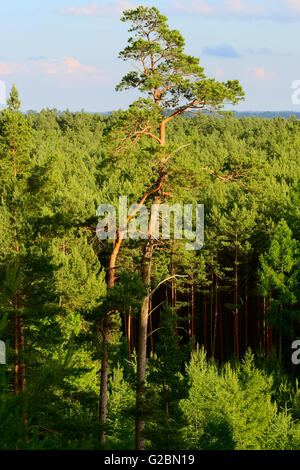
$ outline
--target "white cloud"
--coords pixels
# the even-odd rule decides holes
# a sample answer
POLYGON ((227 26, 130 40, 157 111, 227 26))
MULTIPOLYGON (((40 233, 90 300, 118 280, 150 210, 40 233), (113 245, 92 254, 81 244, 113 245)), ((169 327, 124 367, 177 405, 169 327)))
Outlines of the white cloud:
POLYGON ((113 3, 91 3, 90 5, 81 7, 64 7, 57 10, 58 13, 62 15, 77 16, 97 17, 106 16, 113 16, 122 14, 123 11, 127 9, 135 8, 136 4, 126 0, 118 0, 113 3))
POLYGON ((103 79, 104 75, 102 70, 92 65, 83 64, 76 59, 71 57, 64 57, 60 59, 47 59, 43 58, 37 59, 35 58, 26 60, 20 63, 4 62, 0 62, 0 75, 12 75, 16 73, 34 74, 36 75, 43 74, 53 76, 57 75, 62 78, 67 76, 71 76, 76 79, 103 79))
POLYGON ((193 0, 189 1, 177 0, 173 0, 172 3, 175 8, 184 12, 192 14, 200 14, 210 16, 215 16, 228 17, 233 16, 244 17, 251 17, 260 15, 264 14, 264 8, 258 3, 250 3, 246 0, 223 0, 222 2, 214 3, 209 3, 205 0, 193 0))
POLYGON ((263 67, 260 66, 256 67, 248 67, 246 70, 245 75, 247 79, 252 79, 260 81, 267 81, 272 79, 275 75, 275 74, 272 70, 268 71, 263 67))
POLYGON ((256 0, 227 0, 213 1, 209 2, 208 0, 169 0, 174 9, 190 14, 199 14, 207 17, 230 18, 257 19, 271 19, 275 21, 287 21, 298 20, 300 16, 300 0, 266 0, 262 1, 256 0))
POLYGON ((265 13, 265 9, 258 4, 252 4, 248 3, 243 0, 226 0, 224 5, 226 10, 230 13, 231 12, 238 15, 244 15, 248 16, 255 15, 260 15, 265 13))
POLYGON ((300 0, 282 0, 283 3, 288 5, 292 10, 293 11, 297 13, 300 13, 300 0))
POLYGON ((172 3, 175 8, 182 11, 193 14, 193 13, 200 14, 209 15, 214 13, 214 8, 213 6, 208 4, 205 0, 193 0, 190 2, 183 1, 179 0, 174 0, 172 3))
POLYGON ((4 62, 0 62, 0 76, 3 75, 10 75, 16 72, 21 69, 21 65, 16 63, 4 62))

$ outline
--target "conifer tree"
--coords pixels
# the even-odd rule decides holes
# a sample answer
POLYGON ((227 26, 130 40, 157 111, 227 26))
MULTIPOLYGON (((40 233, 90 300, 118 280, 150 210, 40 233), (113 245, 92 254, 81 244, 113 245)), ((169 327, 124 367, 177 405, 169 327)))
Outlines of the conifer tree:
POLYGON ((291 307, 299 301, 299 292, 298 288, 299 282, 299 249, 297 241, 292 236, 292 232, 285 220, 281 220, 277 225, 271 238, 269 248, 265 253, 260 256, 259 285, 260 291, 267 303, 268 321, 276 327, 279 331, 279 357, 282 361, 282 349, 283 333, 289 329, 292 317, 297 318, 298 314, 298 310, 293 311, 291 307))
MULTIPOLYGON (((27 223, 26 217, 28 214, 30 190, 28 184, 30 161, 30 129, 28 121, 20 110, 21 104, 16 86, 14 84, 7 102, 7 108, 2 113, 0 125, 0 178, 2 183, 0 188, 1 208, 3 208, 6 226, 4 235, 8 237, 4 245, 7 249, 2 255, 5 266, 13 265, 18 269, 17 280, 13 296, 10 301, 13 314, 15 363, 14 370, 14 394, 18 395, 19 391, 24 391, 26 382, 24 356, 24 329, 20 291, 20 286, 24 268, 22 262, 26 253, 27 223)), ((5 267, 3 274, 5 278, 5 267)))
MULTIPOLYGON (((155 7, 150 8, 141 6, 135 9, 128 10, 123 13, 122 21, 132 24, 129 31, 133 35, 129 38, 127 47, 119 55, 124 60, 134 60, 141 68, 140 72, 133 71, 124 76, 116 90, 135 88, 149 96, 145 99, 141 99, 133 103, 128 113, 128 122, 132 129, 127 128, 127 139, 137 141, 144 135, 152 139, 161 147, 160 156, 157 163, 157 172, 159 180, 159 190, 155 198, 155 203, 159 208, 164 189, 163 184, 167 177, 166 163, 168 159, 168 150, 166 139, 166 124, 174 118, 186 112, 219 111, 227 103, 236 104, 244 95, 242 88, 236 80, 223 83, 217 82, 213 79, 207 79, 198 59, 184 53, 184 40, 181 34, 176 30, 171 30, 167 24, 167 18, 160 13, 155 7)), ((139 335, 137 363, 138 373, 137 408, 143 403, 145 395, 146 353, 149 300, 149 294, 142 303, 139 325, 139 335)), ((144 246, 142 264, 142 279, 149 287, 151 279, 151 262, 153 251, 153 239, 151 231, 151 221, 149 227, 148 234, 149 238, 144 246)), ((139 451, 144 448, 144 440, 142 436, 144 425, 143 416, 138 416, 136 426, 136 447, 139 451)))
POLYGON ((149 390, 147 399, 146 412, 147 415, 146 436, 151 442, 151 447, 157 449, 180 449, 181 445, 181 436, 180 429, 184 422, 182 414, 179 405, 180 400, 187 396, 188 385, 183 373, 183 367, 184 363, 188 358, 191 350, 192 342, 190 342, 185 346, 180 344, 181 337, 176 332, 176 316, 170 307, 165 306, 160 315, 160 321, 158 331, 158 339, 156 345, 156 351, 149 361, 149 372, 147 378, 149 385, 149 390))

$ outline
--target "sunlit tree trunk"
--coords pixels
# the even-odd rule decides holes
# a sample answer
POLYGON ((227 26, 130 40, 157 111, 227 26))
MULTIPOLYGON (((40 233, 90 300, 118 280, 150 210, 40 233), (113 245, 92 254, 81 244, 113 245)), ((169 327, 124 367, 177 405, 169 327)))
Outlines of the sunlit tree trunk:
POLYGON ((153 354, 154 350, 154 345, 153 330, 153 320, 151 310, 152 312, 152 299, 150 296, 149 305, 149 329, 150 343, 151 351, 153 354))
POLYGON ((156 207, 151 215, 148 233, 148 239, 145 244, 142 259, 141 268, 142 280, 147 287, 147 294, 142 301, 142 305, 140 311, 138 330, 137 349, 137 385, 136 402, 137 414, 136 423, 135 444, 136 450, 144 450, 145 442, 143 434, 145 426, 143 411, 145 400, 146 363, 147 345, 147 336, 149 309, 151 288, 151 270, 154 241, 152 237, 152 230, 157 222, 158 218, 158 211, 160 203, 160 197, 156 195, 155 200, 156 207))
MULTIPOLYGON (((109 362, 108 345, 110 338, 110 313, 106 313, 104 320, 102 322, 103 355, 101 366, 100 396, 99 405, 99 421, 104 425, 106 424, 107 408, 108 375, 109 367, 109 362)), ((110 289, 115 285, 115 279, 116 263, 117 259, 123 239, 119 232, 115 241, 109 262, 109 266, 107 280, 107 288, 110 289)), ((150 195, 151 194, 159 190, 161 183, 161 175, 157 183, 158 185, 155 189, 147 191, 133 212, 127 216, 127 223, 131 220, 139 209, 150 195)), ((105 431, 103 430, 100 434, 99 439, 100 443, 105 443, 106 441, 105 431)))

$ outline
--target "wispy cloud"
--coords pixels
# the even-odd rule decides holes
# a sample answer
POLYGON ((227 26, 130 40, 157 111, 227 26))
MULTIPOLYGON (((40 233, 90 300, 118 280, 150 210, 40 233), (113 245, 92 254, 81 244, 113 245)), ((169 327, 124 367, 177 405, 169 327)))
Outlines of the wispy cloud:
POLYGON ((290 9, 295 12, 300 14, 300 0, 282 0, 283 2, 283 3, 287 4, 290 9))
POLYGON ((45 73, 50 74, 68 74, 66 75, 75 74, 81 74, 86 75, 93 74, 97 73, 97 68, 91 65, 87 65, 80 63, 77 59, 69 57, 64 57, 63 59, 56 61, 47 61, 41 62, 41 66, 42 66, 45 73))
POLYGON ((266 10, 258 3, 253 3, 247 2, 243 0, 226 0, 224 4, 225 9, 230 13, 231 12, 238 15, 239 16, 256 16, 264 14, 266 10))
POLYGON ((31 58, 19 63, 7 62, 9 61, 0 62, 0 75, 12 75, 16 73, 34 74, 37 75, 41 74, 54 76, 55 75, 62 77, 68 76, 72 76, 72 79, 103 79, 104 75, 102 70, 92 65, 83 64, 76 59, 71 57, 65 57, 58 59, 47 59, 43 57, 34 57, 36 58, 31 58))
POLYGON ((174 7, 179 10, 188 13, 193 14, 197 14, 210 15, 214 14, 215 8, 213 5, 207 3, 206 0, 195 0, 187 1, 175 0, 171 2, 174 7))
POLYGON ((248 55, 265 55, 269 56, 273 55, 273 53, 269 48, 265 47, 261 47, 260 49, 254 49, 250 48, 246 49, 245 53, 248 55))
POLYGON ((260 3, 250 3, 246 0, 223 0, 222 2, 210 3, 206 0, 172 0, 172 3, 175 8, 180 11, 192 14, 200 14, 208 16, 229 17, 255 17, 263 15, 265 12, 264 6, 263 8, 260 3))
POLYGON ((44 56, 35 56, 33 57, 28 57, 28 59, 26 60, 31 61, 39 61, 46 60, 46 57, 44 56))
MULTIPOLYGON (((257 19, 270 19, 276 21, 292 21, 300 19, 300 0, 166 0, 163 6, 173 11, 178 11, 182 13, 214 18, 235 18, 247 20, 257 19)), ((84 5, 84 0, 82 0, 83 5, 79 6, 75 5, 62 7, 55 10, 60 15, 84 17, 99 17, 120 16, 124 10, 138 7, 136 2, 128 0, 99 1, 84 5)))
POLYGON ((263 67, 261 66, 257 66, 259 67, 248 67, 246 70, 245 74, 245 78, 250 79, 252 79, 260 81, 265 81, 270 80, 275 76, 275 72, 271 70, 267 70, 263 67))
POLYGON ((219 67, 220 68, 217 68, 214 74, 218 79, 222 78, 224 74, 224 69, 219 67))
POLYGON ((210 47, 205 47, 203 50, 203 55, 208 56, 218 57, 227 58, 238 58, 242 56, 236 51, 234 47, 226 45, 218 45, 220 46, 210 47))
POLYGON ((229 19, 234 18, 245 19, 269 19, 277 21, 291 21, 300 19, 300 0, 279 0, 275 1, 271 0, 253 0, 222 0, 218 1, 200 0, 170 0, 172 7, 178 11, 188 14, 197 14, 208 17, 215 18, 225 18, 229 19))
POLYGON ((125 0, 118 0, 113 3, 103 2, 92 3, 86 6, 78 7, 73 6, 60 8, 56 10, 58 14, 62 15, 75 16, 97 17, 106 16, 111 16, 120 15, 124 10, 133 8, 137 7, 135 3, 125 0))

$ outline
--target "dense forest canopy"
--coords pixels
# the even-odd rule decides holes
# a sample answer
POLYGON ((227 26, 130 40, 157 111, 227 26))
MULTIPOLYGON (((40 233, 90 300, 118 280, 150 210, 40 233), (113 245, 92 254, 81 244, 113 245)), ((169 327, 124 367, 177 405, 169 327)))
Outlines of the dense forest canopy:
MULTIPOLYGON (((291 360, 293 343, 300 337, 299 306, 299 175, 300 121, 295 118, 232 117, 221 111, 226 102, 236 103, 245 96, 237 80, 221 83, 206 77, 198 60, 184 53, 184 41, 179 32, 168 29, 167 20, 156 9, 140 8, 124 12, 123 21, 129 21, 131 37, 120 58, 140 61, 144 67, 123 77, 117 89, 133 87, 148 95, 133 103, 128 110, 107 115, 51 110, 22 114, 17 88, 13 87, 5 110, 0 113, 0 338, 6 342, 6 365, 0 365, 0 449, 300 449, 300 394, 297 381, 300 365, 291 360), (151 219, 146 239, 122 238, 118 230, 114 239, 101 240, 97 235, 97 209, 102 203, 118 207, 119 197, 127 195, 128 204, 149 207, 153 204, 203 204, 205 241, 202 250, 186 250, 186 240, 152 238, 151 219), (197 113, 206 109, 218 115, 197 113)), ((139 210, 128 213, 127 223, 137 218, 139 210)))

